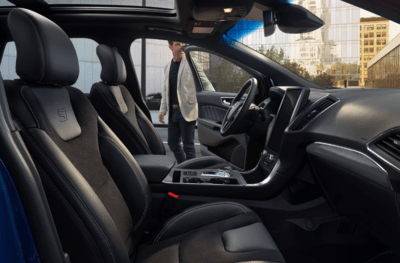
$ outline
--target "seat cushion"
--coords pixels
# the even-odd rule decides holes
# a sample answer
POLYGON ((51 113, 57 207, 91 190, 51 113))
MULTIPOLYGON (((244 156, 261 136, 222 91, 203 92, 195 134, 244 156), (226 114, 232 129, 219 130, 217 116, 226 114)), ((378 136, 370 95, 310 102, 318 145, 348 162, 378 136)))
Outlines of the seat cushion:
POLYGON ((250 209, 238 203, 230 202, 215 202, 195 206, 188 209, 166 221, 160 228, 156 230, 151 239, 151 244, 142 246, 138 250, 135 262, 161 262, 165 263, 172 262, 235 262, 252 261, 285 262, 283 257, 266 228, 262 224, 260 218, 250 209))

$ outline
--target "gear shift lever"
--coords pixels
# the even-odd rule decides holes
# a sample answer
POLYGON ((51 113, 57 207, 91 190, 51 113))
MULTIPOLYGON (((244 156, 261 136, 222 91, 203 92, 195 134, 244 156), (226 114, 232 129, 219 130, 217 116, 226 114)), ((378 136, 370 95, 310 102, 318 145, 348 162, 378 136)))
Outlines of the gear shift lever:
POLYGON ((227 170, 224 170, 220 169, 209 171, 202 172, 201 176, 208 176, 225 177, 230 177, 230 171, 233 169, 230 167, 225 167, 223 168, 227 170), (226 169, 229 168, 231 169, 226 169))

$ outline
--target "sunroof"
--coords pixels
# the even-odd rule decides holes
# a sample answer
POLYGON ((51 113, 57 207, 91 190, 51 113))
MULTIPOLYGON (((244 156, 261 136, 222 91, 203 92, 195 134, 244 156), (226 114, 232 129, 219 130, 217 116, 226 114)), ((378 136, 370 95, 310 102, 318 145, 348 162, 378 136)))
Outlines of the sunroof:
MULTIPOLYGON (((129 6, 133 6, 144 7, 142 6, 159 8, 174 9, 174 0, 44 0, 50 5, 98 5, 129 6)), ((0 0, 1 2, 5 0, 0 0)))
POLYGON ((15 5, 5 0, 0 0, 0 7, 4 7, 3 6, 5 7, 8 6, 15 6, 15 5))

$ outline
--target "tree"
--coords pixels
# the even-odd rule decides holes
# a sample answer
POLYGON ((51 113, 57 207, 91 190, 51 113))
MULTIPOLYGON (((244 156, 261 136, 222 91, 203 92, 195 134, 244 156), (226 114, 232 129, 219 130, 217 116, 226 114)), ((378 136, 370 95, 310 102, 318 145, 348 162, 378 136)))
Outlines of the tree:
POLYGON ((220 92, 228 92, 237 93, 239 90, 250 77, 248 73, 239 67, 232 63, 224 59, 223 58, 218 69, 217 76, 217 86, 218 84, 217 90, 220 92))
POLYGON ((330 75, 325 72, 323 72, 323 73, 316 76, 312 81, 315 83, 322 85, 330 86, 334 86, 336 84, 336 80, 335 76, 330 75))
POLYGON ((316 64, 317 76, 310 75, 306 68, 302 67, 299 63, 295 62, 290 62, 287 58, 286 60, 283 48, 278 49, 274 46, 268 49, 266 49, 262 44, 261 47, 256 51, 275 61, 282 65, 296 74, 308 80, 321 85, 334 86, 336 82, 335 74, 346 74, 350 75, 345 79, 353 79, 352 74, 355 74, 357 70, 357 64, 351 64, 345 65, 341 63, 332 66, 332 67, 325 71, 325 67, 322 63, 316 64), (339 69, 340 73, 336 73, 339 69))
POLYGON ((287 60, 283 63, 283 66, 290 70, 298 75, 299 75, 308 80, 312 81, 313 77, 310 75, 308 71, 299 64, 295 62, 291 62, 287 60))
POLYGON ((284 51, 281 47, 279 51, 275 46, 273 46, 269 49, 265 49, 265 48, 262 44, 261 46, 258 50, 258 52, 271 59, 279 63, 279 64, 283 64, 284 60, 284 51))

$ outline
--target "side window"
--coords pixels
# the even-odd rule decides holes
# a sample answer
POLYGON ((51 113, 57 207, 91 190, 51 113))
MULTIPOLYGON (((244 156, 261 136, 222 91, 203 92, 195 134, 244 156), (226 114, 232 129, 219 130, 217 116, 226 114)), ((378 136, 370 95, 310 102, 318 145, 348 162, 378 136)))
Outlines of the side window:
MULTIPOLYGON (((172 52, 169 48, 168 40, 150 39, 145 39, 145 52, 142 51, 143 39, 136 39, 131 45, 130 51, 137 78, 139 82, 141 90, 151 114, 153 123, 159 125, 158 115, 159 113, 165 79, 165 75, 164 72, 167 65, 172 59, 172 52), (146 78, 142 79, 142 75, 144 69, 146 78), (145 55, 145 63, 142 65, 142 59, 145 55)), ((164 121, 168 124, 168 116, 165 116, 164 121)))
POLYGON ((0 69, 2 77, 6 80, 6 79, 10 80, 17 79, 19 78, 17 74, 16 73, 16 50, 15 43, 13 42, 8 42, 5 48, 1 63, 0 69))
MULTIPOLYGON (((73 86, 81 90, 86 93, 89 93, 93 83, 100 81, 100 77, 101 67, 100 62, 96 54, 96 48, 98 43, 92 40, 79 38, 80 39, 71 39, 74 46, 76 50, 78 56, 79 66, 80 71, 78 79, 73 86)), ((16 48, 14 42, 9 42, 6 46, 2 60, 0 68, 3 79, 18 79, 19 77, 16 73, 16 48)))
POLYGON ((222 92, 237 93, 244 84, 250 77, 249 73, 240 67, 229 61, 216 55, 207 52, 195 51, 191 51, 190 54, 198 74, 200 78, 203 90, 212 91, 222 92))
POLYGON ((80 71, 78 79, 73 86, 79 89, 85 93, 90 93, 91 88, 94 83, 101 81, 100 77, 101 69, 101 65, 96 53, 96 49, 98 45, 98 43, 90 39, 78 38, 73 38, 71 39, 77 53, 79 63, 79 67, 80 71))

